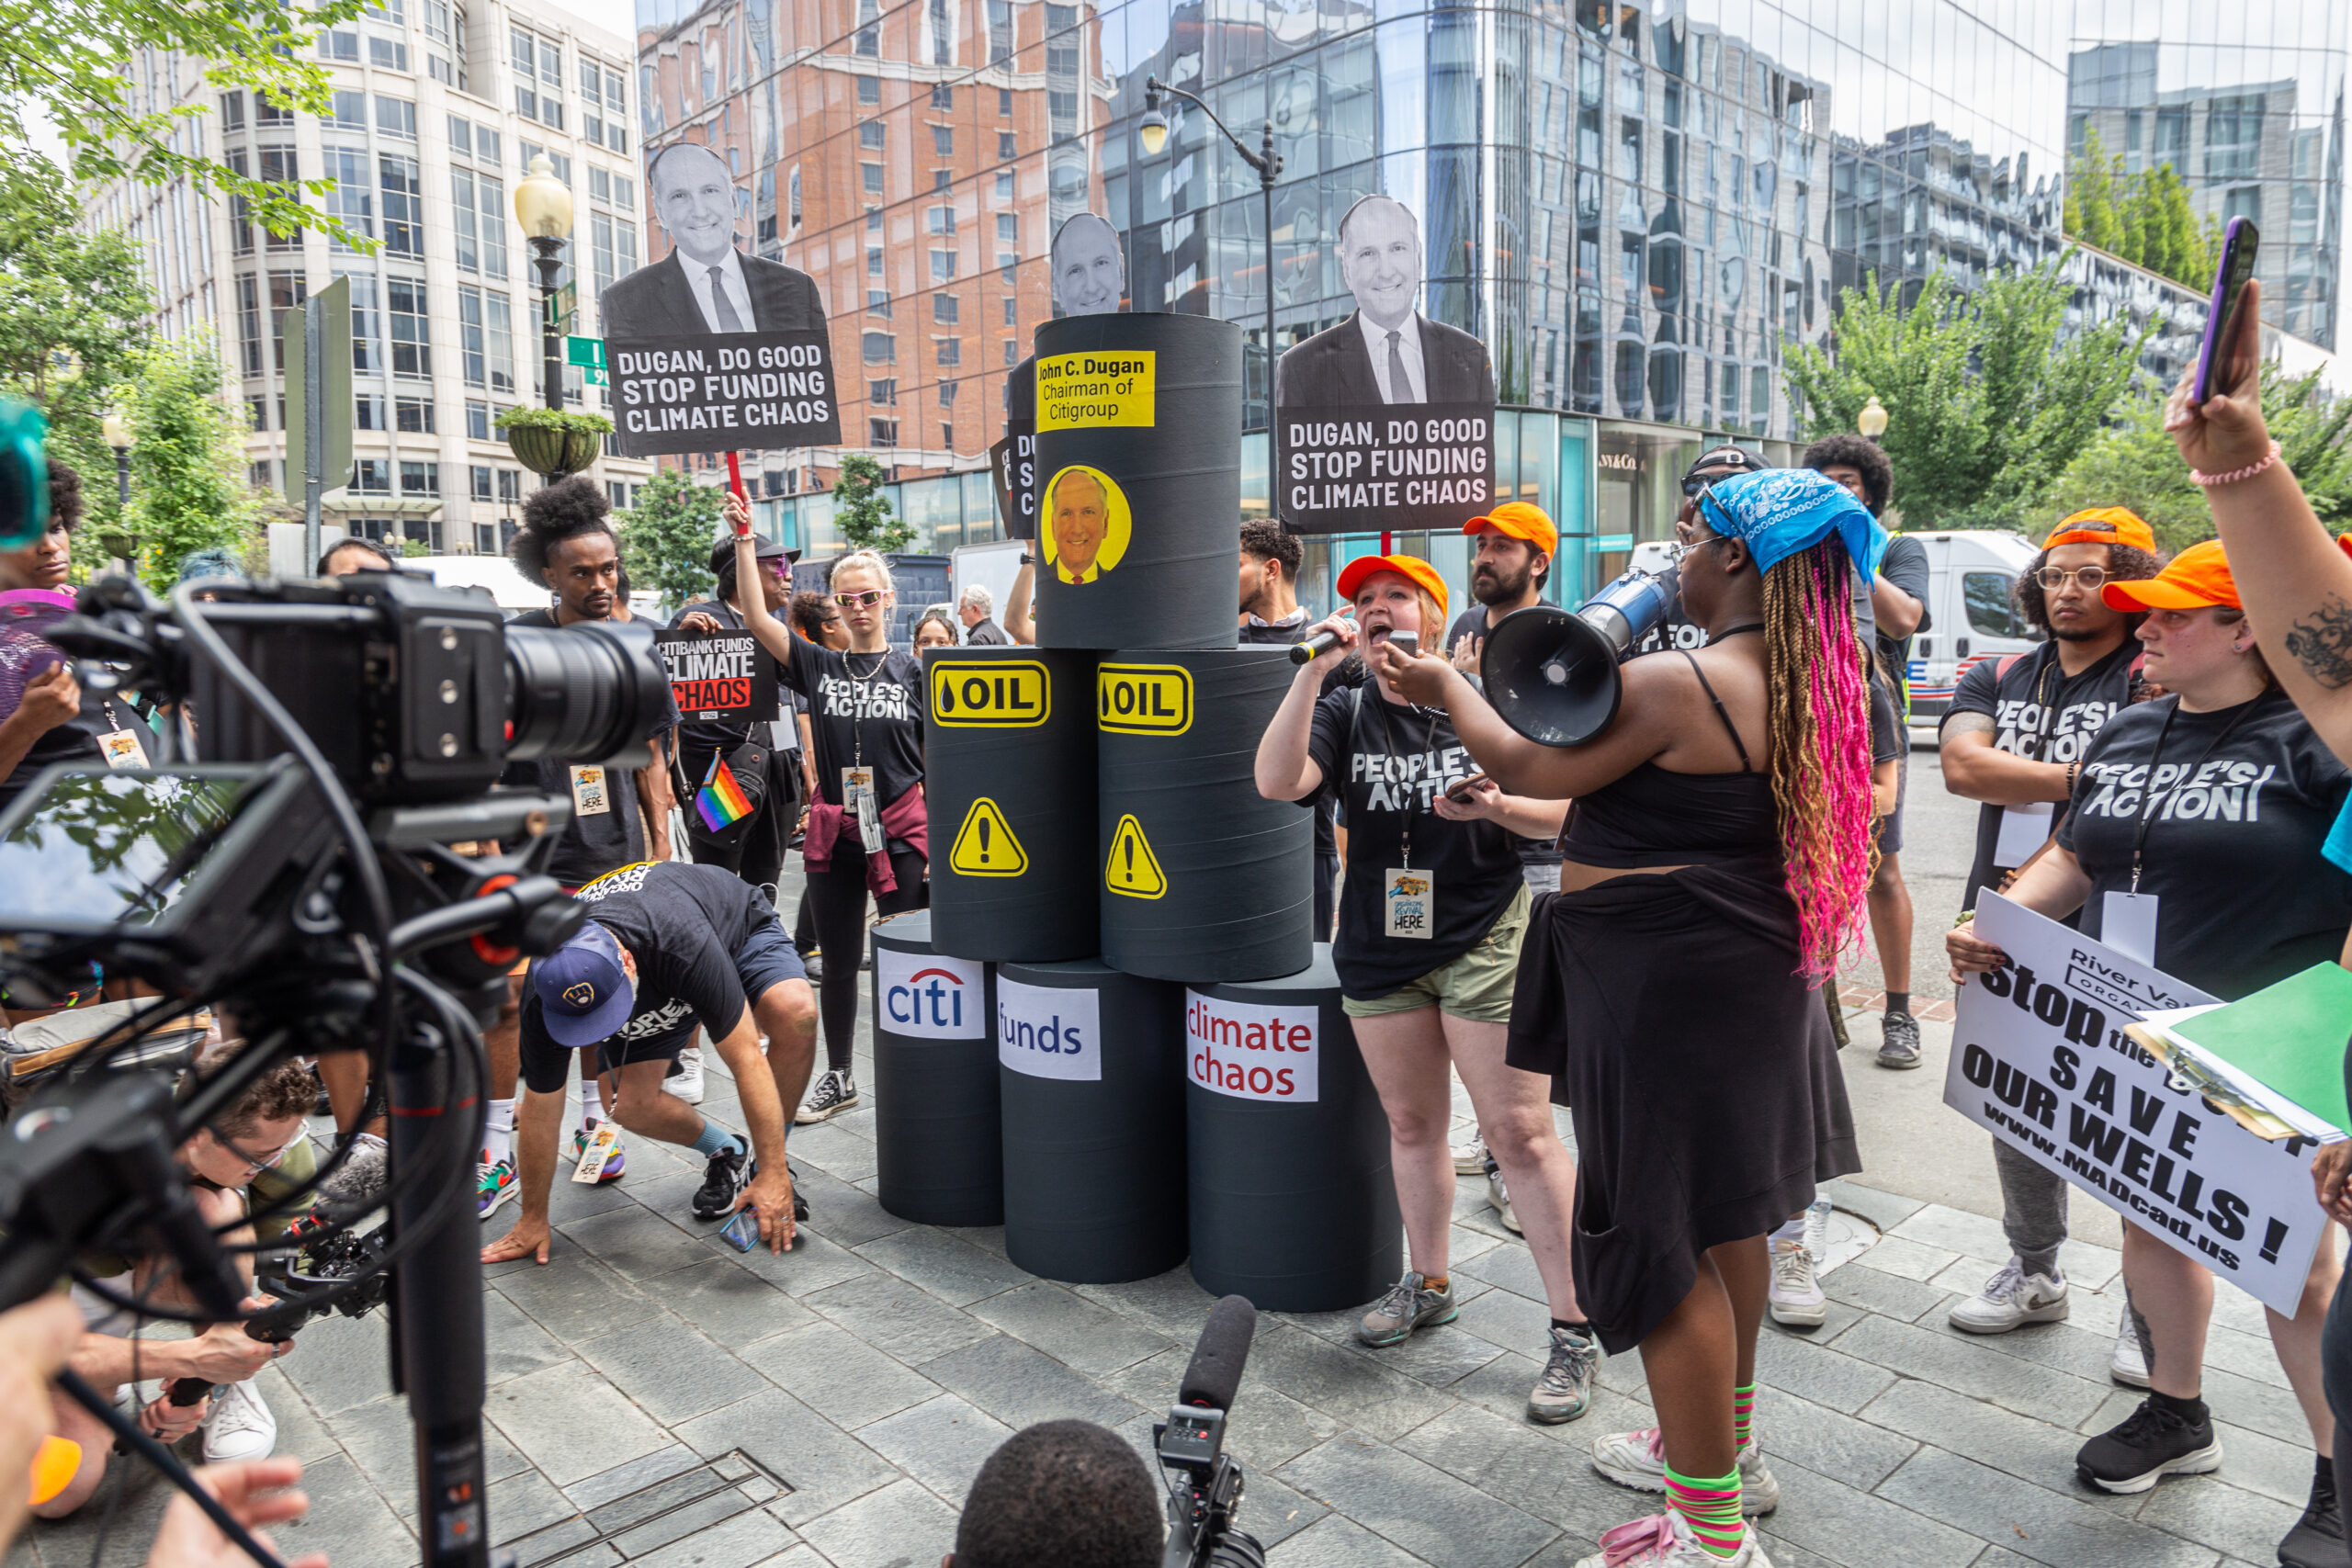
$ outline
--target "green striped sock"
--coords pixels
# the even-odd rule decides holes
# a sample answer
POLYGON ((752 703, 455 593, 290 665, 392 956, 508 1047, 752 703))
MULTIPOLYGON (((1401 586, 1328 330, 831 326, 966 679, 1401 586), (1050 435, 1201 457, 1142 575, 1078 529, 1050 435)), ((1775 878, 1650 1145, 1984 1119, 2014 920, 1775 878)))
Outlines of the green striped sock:
POLYGON ((1686 1478, 1668 1467, 1664 1471, 1665 1487, 1669 1506, 1683 1517, 1695 1540, 1709 1554, 1726 1559, 1737 1555, 1744 1540, 1745 1526, 1740 1505, 1741 1490, 1740 1477, 1736 1466, 1728 1475, 1712 1480, 1686 1478))
POLYGON ((1734 1427, 1736 1452, 1747 1450, 1752 1441, 1752 1421, 1756 1390, 1754 1383, 1736 1386, 1734 1406, 1734 1427))

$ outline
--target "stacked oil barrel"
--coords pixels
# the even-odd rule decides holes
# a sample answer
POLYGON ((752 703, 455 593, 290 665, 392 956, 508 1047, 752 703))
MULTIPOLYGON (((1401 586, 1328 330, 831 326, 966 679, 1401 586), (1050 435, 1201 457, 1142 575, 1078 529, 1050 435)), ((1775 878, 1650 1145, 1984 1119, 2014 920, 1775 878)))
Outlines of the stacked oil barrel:
POLYGON ((1292 683, 1286 649, 1235 647, 1243 341, 1234 324, 1190 315, 1109 314, 1056 320, 1036 330, 1036 647, 935 649, 925 654, 931 910, 876 931, 876 1088, 881 1202, 906 1218, 947 1224, 1004 1224, 1011 1260, 1046 1279, 1099 1283, 1149 1277, 1192 1258, 1204 1286, 1290 1311, 1355 1305, 1396 1278, 1399 1240, 1385 1128, 1312 924, 1312 814, 1258 795, 1252 772, 1258 742, 1292 683))

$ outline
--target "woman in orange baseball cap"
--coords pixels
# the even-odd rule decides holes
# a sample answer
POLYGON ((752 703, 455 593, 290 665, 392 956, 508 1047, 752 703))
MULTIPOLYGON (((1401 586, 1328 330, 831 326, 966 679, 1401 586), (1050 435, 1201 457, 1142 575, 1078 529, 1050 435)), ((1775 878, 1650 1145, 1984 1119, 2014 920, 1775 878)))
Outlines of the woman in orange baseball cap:
MULTIPOLYGON (((2152 577, 2105 583, 2101 596, 2111 610, 2140 615, 2146 677, 2169 694, 2123 710, 2107 723, 2085 755, 2052 847, 2018 878, 2007 897, 2054 919, 2079 913, 2081 932, 2223 1000, 2233 1000, 2343 953, 2352 921, 2352 877, 2322 859, 2322 843, 2352 791, 2352 773, 2329 752, 2274 679, 2248 622, 2222 543, 2211 540, 2186 548, 2152 577)), ((2211 1268, 2126 1216, 2123 1254, 2130 1304, 2143 1324, 2151 1393, 2136 1413, 2082 1446, 2075 1463, 2082 1479, 2112 1493, 2143 1492, 2165 1474, 2203 1473, 2222 1464, 2222 1445, 2199 1393, 2213 1292, 2211 1268)), ((2297 1313, 2268 1319, 2280 1364, 2311 1421, 2319 1460, 2311 1505, 2278 1551, 2281 1563, 2343 1562, 2345 1550, 2330 1455, 2335 1438, 2319 1375, 2324 1321, 2340 1275, 2331 1227, 2324 1227, 2297 1313)), ((1997 948, 1962 926, 1946 942, 1959 975, 1987 972, 2007 962, 1997 948)))
POLYGON ((1545 1288, 1553 1321, 1544 1365, 1526 1406, 1529 1418, 1545 1425, 1571 1420, 1586 1410, 1600 1350, 1576 1297, 1569 1245, 1575 1168, 1555 1132, 1543 1078, 1505 1065, 1505 1033, 1531 902, 1512 834, 1548 839, 1559 832, 1566 803, 1508 795, 1478 772, 1443 710, 1417 706, 1367 664, 1364 681, 1322 694, 1324 676, 1358 648, 1378 650, 1405 632, 1442 657, 1447 585, 1428 561, 1396 554, 1355 558, 1339 573, 1338 592, 1354 610, 1321 623, 1338 641, 1300 671, 1258 749, 1255 778, 1265 797, 1311 803, 1328 789, 1340 793, 1349 830, 1333 958, 1357 1040, 1391 1124, 1393 1173, 1409 1248, 1409 1270, 1359 1324, 1358 1337, 1377 1348, 1401 1344, 1419 1327, 1452 1322, 1459 1309, 1450 1278, 1449 1246, 1455 1171, 1448 1144, 1451 1069, 1462 1077, 1545 1288))

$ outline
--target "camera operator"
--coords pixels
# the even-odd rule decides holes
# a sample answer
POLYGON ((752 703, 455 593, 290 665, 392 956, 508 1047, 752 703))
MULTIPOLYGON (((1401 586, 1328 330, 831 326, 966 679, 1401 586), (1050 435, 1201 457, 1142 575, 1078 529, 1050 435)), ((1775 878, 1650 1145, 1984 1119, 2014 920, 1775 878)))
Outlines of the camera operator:
POLYGON ((650 862, 624 868, 579 890, 590 916, 570 942, 534 964, 520 1020, 519 1055, 525 1094, 517 1133, 522 1212, 509 1234, 481 1252, 484 1263, 531 1256, 545 1264, 549 1253, 548 1205, 570 1055, 593 1051, 594 1072, 609 1075, 614 1118, 624 1128, 693 1150, 706 1160, 706 1178, 691 1204, 696 1219, 717 1220, 747 1204, 757 1211, 761 1235, 776 1253, 788 1247, 806 1203, 796 1201, 785 1152, 787 1111, 806 1087, 813 1056, 816 1007, 797 953, 766 897, 719 867, 650 862), (698 1021, 734 1077, 752 1146, 662 1089, 671 1061, 693 1038, 698 1021), (770 1041, 763 1061, 759 1035, 770 1041))
MULTIPOLYGON (((151 1378, 167 1385, 139 1415, 140 1425, 168 1444, 201 1426, 207 1461, 260 1459, 272 1451, 277 1422, 250 1381, 264 1365, 292 1349, 292 1341, 273 1344, 252 1337, 240 1322, 211 1324, 186 1340, 138 1339, 132 1315, 78 1286, 74 1292, 86 1329, 69 1360, 75 1371, 104 1394, 151 1378), (188 1377, 216 1385, 209 1396, 183 1405, 172 1403, 168 1384, 188 1377)), ((287 1060, 266 1070, 229 1111, 183 1143, 178 1151, 199 1216, 210 1227, 234 1226, 222 1238, 230 1246, 252 1242, 247 1188, 305 1143, 304 1121, 317 1092, 307 1068, 287 1060)), ((79 1405, 59 1404, 56 1432, 82 1446, 81 1466, 63 1490, 34 1510, 42 1517, 65 1517, 88 1499, 105 1475, 113 1436, 79 1405)), ((84 1268, 122 1292, 161 1304, 186 1307, 195 1304, 176 1280, 177 1265, 166 1255, 84 1259, 84 1268)), ((239 1269, 251 1283, 252 1256, 238 1257, 239 1269)), ((228 1046, 205 1060, 208 1069, 236 1048, 228 1046)))
POLYGON ((1165 1536, 1160 1490, 1134 1449, 1115 1433, 1091 1422, 1063 1418, 1017 1431, 988 1458, 973 1483, 958 1522, 954 1551, 941 1561, 944 1568, 1158 1568, 1165 1536))
MULTIPOLYGON (((631 772, 608 768, 598 759, 549 759, 510 764, 500 783, 550 794, 570 793, 575 808, 545 870, 571 890, 624 866, 668 856, 667 826, 673 798, 662 736, 678 723, 673 701, 651 738, 654 756, 647 767, 631 772)), ((562 627, 627 617, 617 538, 609 521, 609 502, 597 484, 575 476, 534 492, 524 504, 525 523, 510 545, 510 557, 526 578, 548 588, 557 599, 551 609, 525 613, 509 624, 519 626, 562 627)), ((485 1218, 514 1194, 516 1170, 511 1153, 518 1069, 519 978, 510 978, 509 998, 497 1023, 484 1032, 492 1078, 478 1190, 478 1214, 485 1218)), ((574 1129, 574 1150, 585 1149, 594 1126, 607 1115, 592 1071, 582 1075, 574 1129)), ((618 1180, 626 1170, 626 1149, 615 1140, 599 1181, 618 1180)))

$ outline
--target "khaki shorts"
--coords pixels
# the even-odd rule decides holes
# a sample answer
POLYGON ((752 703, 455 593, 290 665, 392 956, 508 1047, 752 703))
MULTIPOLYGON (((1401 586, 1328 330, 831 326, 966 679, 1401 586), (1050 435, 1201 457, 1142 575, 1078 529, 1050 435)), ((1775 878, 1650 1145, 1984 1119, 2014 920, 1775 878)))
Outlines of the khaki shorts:
POLYGON ((1390 993, 1369 999, 1342 998, 1342 1010, 1349 1017, 1373 1017, 1435 1006, 1444 1013, 1473 1021, 1503 1024, 1509 1022, 1520 954, 1530 915, 1531 895, 1523 883, 1487 932, 1470 950, 1390 993))

